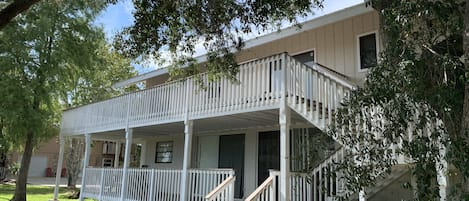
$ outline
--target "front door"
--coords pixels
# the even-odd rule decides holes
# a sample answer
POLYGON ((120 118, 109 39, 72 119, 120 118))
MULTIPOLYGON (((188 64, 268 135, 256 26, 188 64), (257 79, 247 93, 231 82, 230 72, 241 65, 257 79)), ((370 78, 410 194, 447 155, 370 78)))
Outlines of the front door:
POLYGON ((259 132, 258 161, 258 185, 262 184, 269 176, 269 169, 273 169, 278 170, 280 169, 280 144, 279 131, 272 131, 268 132, 259 132))
POLYGON ((243 198, 243 190, 244 168, 244 150, 245 134, 237 134, 235 135, 224 135, 220 136, 219 145, 219 168, 230 168, 234 169, 236 178, 235 183, 235 198, 243 198))

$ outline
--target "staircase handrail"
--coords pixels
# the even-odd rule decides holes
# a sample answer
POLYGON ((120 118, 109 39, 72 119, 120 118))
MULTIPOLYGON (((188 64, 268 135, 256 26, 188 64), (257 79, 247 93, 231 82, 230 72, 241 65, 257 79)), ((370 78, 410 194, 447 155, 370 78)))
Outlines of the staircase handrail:
POLYGON ((277 175, 270 175, 258 188, 245 199, 245 201, 253 201, 260 197, 265 190, 269 187, 274 185, 274 180, 276 176, 277 175))
POLYGON ((340 84, 352 90, 356 89, 356 84, 347 79, 348 78, 343 75, 333 71, 322 65, 317 63, 315 63, 311 66, 302 64, 304 65, 303 66, 310 68, 318 72, 340 84))
POLYGON ((235 177, 232 175, 229 176, 229 177, 225 179, 225 180, 209 193, 205 196, 205 200, 208 201, 212 201, 219 200, 217 199, 220 194, 225 191, 227 192, 228 200, 234 200, 234 187, 235 177))

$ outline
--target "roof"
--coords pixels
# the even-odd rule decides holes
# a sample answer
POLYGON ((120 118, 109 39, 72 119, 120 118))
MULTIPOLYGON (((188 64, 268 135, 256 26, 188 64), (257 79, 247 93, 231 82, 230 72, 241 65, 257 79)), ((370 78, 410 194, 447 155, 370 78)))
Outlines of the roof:
MULTIPOLYGON (((300 23, 301 29, 296 26, 291 26, 281 30, 264 35, 253 38, 246 41, 243 49, 247 49, 267 43, 276 40, 290 36, 302 32, 320 27, 325 25, 334 23, 343 20, 356 16, 369 12, 374 11, 370 6, 366 6, 365 3, 361 3, 354 6, 350 7, 325 15, 300 23)), ((129 79, 118 82, 113 85, 113 87, 118 88, 130 85, 136 83, 141 82, 150 78, 159 76, 168 73, 168 68, 162 68, 152 71, 136 76, 129 79)), ((195 58, 197 62, 201 63, 206 61, 207 59, 206 55, 202 55, 195 58)))

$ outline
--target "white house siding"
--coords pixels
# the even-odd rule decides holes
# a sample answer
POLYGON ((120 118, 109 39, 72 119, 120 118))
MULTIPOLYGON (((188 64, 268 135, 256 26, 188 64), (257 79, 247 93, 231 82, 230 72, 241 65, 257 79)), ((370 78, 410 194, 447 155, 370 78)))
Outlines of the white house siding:
POLYGON ((167 169, 181 169, 182 167, 184 151, 184 137, 183 133, 178 135, 159 136, 152 138, 146 139, 146 164, 141 165, 146 165, 150 168, 167 169), (171 163, 155 163, 156 150, 157 142, 164 142, 166 141, 173 141, 173 158, 171 163))
MULTIPOLYGON (((257 165, 258 133, 264 131, 278 130, 278 127, 267 127, 269 128, 255 129, 243 129, 230 132, 203 134, 195 134, 193 139, 192 156, 193 159, 192 168, 218 168, 218 153, 219 149, 218 144, 220 135, 245 134, 245 154, 244 169, 245 167, 244 176, 244 195, 247 196, 257 188, 257 165)), ((146 157, 144 165, 148 165, 149 168, 161 168, 166 169, 173 168, 180 169, 182 168, 184 144, 184 137, 181 133, 177 135, 163 136, 159 136, 145 139, 146 151, 146 157), (173 141, 173 163, 155 163, 156 145, 157 142, 163 142, 166 141, 173 141)))
POLYGON ((244 188, 245 196, 249 195, 252 192, 257 188, 257 172, 258 140, 258 132, 260 132, 256 129, 250 129, 246 131, 245 140, 245 161, 244 182, 245 180, 244 188))
POLYGON ((200 136, 198 137, 197 152, 198 159, 197 164, 198 168, 203 168, 201 169, 210 168, 218 168, 219 143, 219 136, 215 136, 211 135, 212 136, 200 136))
POLYGON ((315 51, 317 62, 350 77, 355 81, 359 81, 364 78, 366 72, 360 72, 358 69, 358 47, 357 36, 374 31, 379 30, 379 20, 377 12, 373 11, 367 13, 313 29, 309 30, 298 30, 297 34, 244 50, 237 54, 238 62, 247 61, 283 52, 287 52, 292 55, 309 51, 314 49, 315 51))
MULTIPOLYGON (((247 196, 257 188, 258 168, 258 138, 259 132, 274 131, 279 130, 278 126, 270 126, 270 127, 242 129, 228 132, 219 132, 199 134, 197 132, 193 138, 192 153, 192 168, 201 168, 203 169, 218 168, 219 148, 219 139, 221 135, 245 134, 244 180, 244 195, 247 196)), ((181 169, 182 167, 184 144, 184 138, 183 134, 176 134, 178 135, 158 136, 146 139, 146 157, 144 165, 148 165, 149 168, 161 168, 165 169, 172 168, 181 169), (173 163, 155 163, 156 143, 165 141, 174 141, 173 156, 173 163)))

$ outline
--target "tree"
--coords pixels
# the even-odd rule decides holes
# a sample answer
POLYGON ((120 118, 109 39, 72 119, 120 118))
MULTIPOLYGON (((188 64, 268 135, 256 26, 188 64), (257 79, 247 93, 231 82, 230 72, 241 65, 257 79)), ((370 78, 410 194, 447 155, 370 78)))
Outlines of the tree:
POLYGON ((4 28, 11 20, 19 14, 27 10, 34 4, 40 1, 41 0, 15 0, 9 4, 5 7, 0 10, 0 30, 4 28))
POLYGON ((17 146, 21 146, 24 151, 14 196, 12 200, 26 200, 26 180, 32 153, 34 146, 44 139, 57 134, 61 106, 58 98, 69 89, 74 77, 83 72, 93 72, 97 55, 95 51, 99 49, 102 43, 98 42, 104 40, 104 34, 102 30, 91 25, 94 18, 105 6, 105 2, 87 0, 79 1, 42 1, 38 6, 32 7, 28 12, 15 18, 15 23, 11 23, 0 32, 0 78, 0 93, 2 97, 2 103, 0 109, 0 117, 3 121, 4 132, 17 146))
POLYGON ((215 77, 220 76, 233 77, 237 72, 237 66, 233 52, 243 46, 243 35, 255 32, 259 32, 279 27, 284 20, 295 23, 298 16, 310 13, 312 8, 321 7, 323 0, 275 0, 253 1, 222 0, 214 1, 207 0, 183 1, 164 0, 160 1, 143 0, 134 2, 135 10, 134 14, 135 24, 126 28, 116 37, 115 42, 117 49, 134 58, 150 55, 158 57, 161 51, 170 51, 176 60, 176 65, 195 64, 195 60, 191 59, 194 53, 196 44, 203 43, 208 53, 208 63, 205 70, 215 77))
POLYGON ((388 149, 392 146, 400 146, 398 153, 413 159, 412 173, 416 180, 417 199, 422 200, 434 200, 439 197, 438 172, 446 170, 445 160, 454 165, 465 178, 469 176, 467 159, 469 155, 467 126, 464 125, 469 115, 468 104, 468 69, 465 65, 468 52, 462 45, 467 36, 464 20, 468 18, 465 0, 435 1, 416 0, 404 1, 372 0, 372 4, 381 15, 381 31, 383 35, 385 48, 381 55, 381 61, 368 75, 364 86, 353 92, 344 103, 344 107, 337 111, 337 122, 331 130, 341 143, 352 148, 350 154, 354 155, 339 166, 346 175, 348 192, 356 192, 374 184, 377 178, 384 177, 396 162, 388 149), (409 132, 414 137, 408 138, 409 132), (382 135, 376 139, 376 134, 382 135))
MULTIPOLYGON (((96 65, 92 70, 83 72, 74 76, 69 88, 63 93, 61 98, 66 104, 68 109, 69 108, 104 100, 124 93, 135 89, 134 87, 130 87, 123 89, 113 89, 112 86, 115 82, 133 77, 136 73, 131 64, 129 59, 124 58, 110 47, 109 45, 103 44, 97 51, 96 65)), ((68 176, 68 187, 75 188, 78 177, 82 169, 81 161, 84 154, 84 144, 83 140, 75 138, 71 138, 66 140, 67 147, 65 152, 68 176)))

